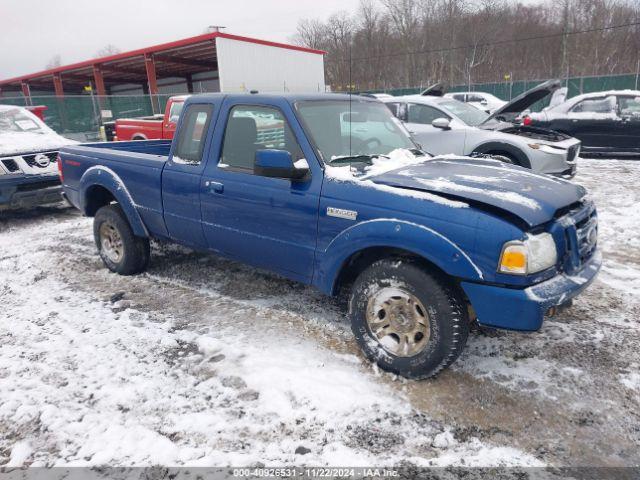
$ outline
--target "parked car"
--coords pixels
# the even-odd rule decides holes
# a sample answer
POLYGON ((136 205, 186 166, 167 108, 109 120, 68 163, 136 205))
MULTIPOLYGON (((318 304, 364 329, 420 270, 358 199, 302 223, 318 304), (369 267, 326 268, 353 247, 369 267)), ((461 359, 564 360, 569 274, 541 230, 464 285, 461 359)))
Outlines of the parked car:
POLYGON ((624 90, 591 93, 577 96, 537 113, 531 113, 524 118, 523 125, 548 128, 571 135, 581 140, 584 154, 595 156, 607 156, 620 157, 631 156, 635 157, 640 156, 640 91, 624 90))
POLYGON ((125 276, 146 270, 150 255, 149 238, 157 238, 224 255, 316 287, 326 294, 348 293, 352 331, 366 355, 385 369, 416 379, 434 375, 457 359, 466 342, 472 313, 483 325, 527 331, 540 329, 545 313, 571 300, 593 280, 602 262, 597 247, 597 219, 595 207, 583 187, 494 160, 433 158, 418 150, 410 135, 378 100, 349 95, 236 95, 208 94, 186 100, 174 141, 104 143, 67 147, 61 151, 61 171, 66 197, 83 213, 94 218, 94 235, 98 251, 107 269, 125 276), (258 141, 261 129, 281 132, 258 141))
MULTIPOLYGON (((115 140, 121 141, 132 140, 172 139, 175 133, 176 127, 184 102, 189 95, 183 96, 176 96, 169 98, 166 105, 164 114, 145 117, 125 119, 117 119, 115 122, 115 140)), ((107 138, 108 140, 111 127, 105 127, 107 138)))
POLYGON ((76 143, 57 134, 39 118, 25 108, 8 105, 0 105, 0 210, 33 206, 61 201, 61 187, 57 172, 56 161, 59 147, 76 143))
POLYGON ((510 163, 531 169, 536 172, 571 178, 576 172, 576 160, 580 151, 580 141, 566 134, 536 127, 514 124, 519 113, 547 96, 560 86, 559 81, 550 81, 524 93, 490 115, 467 104, 428 90, 419 95, 411 95, 382 100, 397 118, 403 121, 408 129, 425 150, 435 155, 446 154, 469 155, 486 154, 510 163))
POLYGON ((467 103, 479 109, 488 113, 492 113, 508 103, 491 94, 484 92, 453 92, 451 93, 447 93, 443 96, 465 103, 467 103))

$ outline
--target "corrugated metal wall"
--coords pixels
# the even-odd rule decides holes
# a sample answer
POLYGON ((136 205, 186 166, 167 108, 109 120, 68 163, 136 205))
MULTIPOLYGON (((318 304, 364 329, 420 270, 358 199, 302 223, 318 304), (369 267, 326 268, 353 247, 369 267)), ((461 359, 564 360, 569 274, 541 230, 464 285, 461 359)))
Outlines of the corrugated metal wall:
POLYGON ((281 48, 254 43, 237 41, 224 38, 217 38, 216 43, 221 92, 238 93, 256 90, 262 93, 281 93, 285 92, 306 93, 325 92, 323 55, 296 50, 281 48))

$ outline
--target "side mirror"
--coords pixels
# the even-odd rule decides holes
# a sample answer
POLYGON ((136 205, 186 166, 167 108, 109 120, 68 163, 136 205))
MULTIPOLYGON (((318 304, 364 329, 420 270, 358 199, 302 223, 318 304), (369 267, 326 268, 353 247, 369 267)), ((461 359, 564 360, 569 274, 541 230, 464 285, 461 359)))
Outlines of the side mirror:
POLYGON ((254 174, 261 176, 275 178, 280 178, 294 180, 300 180, 306 177, 309 172, 308 164, 299 161, 294 164, 290 152, 283 150, 267 149, 257 150, 255 154, 254 165, 254 174))
POLYGON ((484 106, 488 105, 488 101, 486 99, 482 99, 480 103, 480 104, 484 106))
POLYGON ((438 119, 433 120, 431 125, 436 128, 444 130, 449 130, 451 129, 450 124, 451 123, 449 119, 443 118, 436 118, 438 119))

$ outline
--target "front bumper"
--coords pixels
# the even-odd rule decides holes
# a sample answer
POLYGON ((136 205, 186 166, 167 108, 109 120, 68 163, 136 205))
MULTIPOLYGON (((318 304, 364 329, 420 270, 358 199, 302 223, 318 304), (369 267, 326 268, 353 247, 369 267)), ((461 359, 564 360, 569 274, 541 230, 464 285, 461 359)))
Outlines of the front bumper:
POLYGON ((561 306, 582 292, 595 278, 602 264, 602 254, 597 250, 578 273, 572 275, 560 274, 546 281, 524 289, 515 289, 475 283, 462 282, 461 284, 474 309, 479 321, 482 325, 505 329, 525 331, 535 331, 541 328, 544 316, 551 308, 561 306))
POLYGON ((62 201, 61 193, 62 189, 57 175, 38 175, 9 174, 0 176, 0 210, 14 209, 19 208, 27 208, 35 206, 56 203, 62 201))
POLYGON ((549 147, 555 147, 553 151, 549 151, 530 149, 528 151, 529 158, 533 170, 539 172, 567 179, 571 179, 575 176, 577 169, 577 161, 579 157, 581 149, 581 142, 575 139, 570 139, 562 142, 554 143, 539 142, 549 147))

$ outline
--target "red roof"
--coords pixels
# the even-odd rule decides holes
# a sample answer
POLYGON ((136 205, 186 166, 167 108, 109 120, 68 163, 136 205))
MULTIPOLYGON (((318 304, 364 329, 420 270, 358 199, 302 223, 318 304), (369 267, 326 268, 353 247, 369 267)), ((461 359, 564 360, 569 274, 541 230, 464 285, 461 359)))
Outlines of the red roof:
POLYGON ((49 69, 34 73, 8 79, 0 80, 0 87, 12 85, 19 87, 22 81, 27 81, 31 84, 40 81, 50 82, 54 74, 63 74, 64 83, 86 83, 86 79, 92 76, 93 65, 102 65, 104 69, 105 81, 109 83, 109 68, 118 73, 118 84, 146 79, 144 64, 144 55, 154 54, 158 77, 167 76, 175 76, 187 73, 195 73, 212 70, 216 66, 215 47, 215 38, 221 38, 293 50, 322 55, 326 52, 309 48, 218 32, 214 32, 184 39, 126 52, 49 69))

